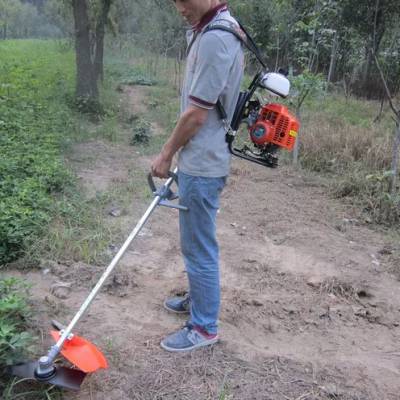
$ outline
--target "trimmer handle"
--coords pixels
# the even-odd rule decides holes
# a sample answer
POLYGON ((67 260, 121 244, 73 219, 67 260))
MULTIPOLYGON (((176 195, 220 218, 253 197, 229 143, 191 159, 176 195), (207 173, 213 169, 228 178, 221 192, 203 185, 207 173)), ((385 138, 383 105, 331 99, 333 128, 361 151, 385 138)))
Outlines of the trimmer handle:
MULTIPOLYGON (((151 173, 149 173, 147 177, 148 184, 153 194, 155 194, 159 191, 158 190, 155 184, 153 177, 151 173)), ((178 184, 178 177, 176 173, 177 172, 177 168, 172 172, 173 171, 168 171, 168 174, 169 178, 173 178, 171 179, 176 182, 177 186, 178 184)), ((165 198, 167 198, 170 200, 172 200, 168 197, 165 198)))
POLYGON ((170 187, 174 181, 178 185, 177 167, 173 172, 169 171, 168 174, 169 178, 167 180, 161 188, 157 188, 154 182, 153 177, 150 172, 148 175, 147 180, 150 188, 154 196, 158 196, 162 199, 160 200, 159 205, 177 209, 184 211, 188 211, 188 208, 184 206, 171 203, 172 200, 178 199, 179 196, 170 189, 170 187))

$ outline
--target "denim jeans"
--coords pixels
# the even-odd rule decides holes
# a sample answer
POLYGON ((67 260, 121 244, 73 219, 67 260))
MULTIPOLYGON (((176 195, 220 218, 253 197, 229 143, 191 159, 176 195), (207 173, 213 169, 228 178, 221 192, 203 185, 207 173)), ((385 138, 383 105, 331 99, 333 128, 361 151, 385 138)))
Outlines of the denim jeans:
POLYGON ((226 181, 226 177, 214 178, 192 176, 178 171, 180 204, 188 207, 190 211, 179 211, 181 249, 189 283, 189 292, 191 300, 190 323, 203 329, 211 334, 217 333, 217 325, 220 303, 219 253, 218 244, 216 238, 216 217, 219 206, 219 198, 226 181))

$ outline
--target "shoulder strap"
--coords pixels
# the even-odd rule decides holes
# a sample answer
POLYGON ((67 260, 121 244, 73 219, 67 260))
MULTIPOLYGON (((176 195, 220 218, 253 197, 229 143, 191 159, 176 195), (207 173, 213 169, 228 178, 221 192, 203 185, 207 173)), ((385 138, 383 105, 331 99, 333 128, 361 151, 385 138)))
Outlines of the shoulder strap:
POLYGON ((241 41, 248 50, 252 52, 263 67, 266 68, 266 65, 263 60, 260 52, 257 46, 254 41, 242 25, 238 21, 238 26, 232 21, 224 19, 218 19, 207 26, 203 33, 213 30, 217 29, 226 31, 231 33, 241 41))

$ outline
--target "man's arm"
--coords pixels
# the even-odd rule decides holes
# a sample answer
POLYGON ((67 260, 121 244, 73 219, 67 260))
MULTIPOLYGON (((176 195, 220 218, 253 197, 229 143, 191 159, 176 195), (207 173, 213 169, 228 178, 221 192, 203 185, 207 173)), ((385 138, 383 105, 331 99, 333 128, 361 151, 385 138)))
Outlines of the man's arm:
POLYGON ((181 115, 170 137, 163 147, 159 154, 152 163, 151 172, 153 176, 161 178, 167 178, 169 169, 170 169, 173 157, 177 151, 187 143, 199 130, 205 122, 207 118, 209 110, 193 104, 190 104, 185 112, 181 114, 181 115))

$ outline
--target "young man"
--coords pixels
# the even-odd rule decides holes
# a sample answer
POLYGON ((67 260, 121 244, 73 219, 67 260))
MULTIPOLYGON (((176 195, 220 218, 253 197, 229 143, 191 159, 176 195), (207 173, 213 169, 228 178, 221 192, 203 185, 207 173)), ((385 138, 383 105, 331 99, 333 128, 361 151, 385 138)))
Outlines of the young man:
POLYGON ((238 25, 230 14, 226 3, 215 0, 175 0, 175 7, 192 28, 188 33, 188 46, 186 72, 181 99, 181 115, 173 132, 152 164, 152 176, 166 178, 174 155, 179 149, 178 165, 179 191, 180 203, 188 207, 190 211, 179 211, 181 248, 189 283, 189 297, 166 299, 165 306, 168 310, 180 313, 190 312, 190 319, 184 328, 167 337, 161 342, 161 346, 168 351, 187 351, 214 343, 218 340, 217 325, 220 301, 219 264, 219 252, 216 237, 216 216, 219 205, 219 197, 229 172, 230 156, 225 137, 225 130, 215 104, 220 100, 230 121, 233 115, 239 92, 243 71, 243 53, 241 43, 232 33, 217 29, 204 32, 210 24, 222 19, 238 25))

